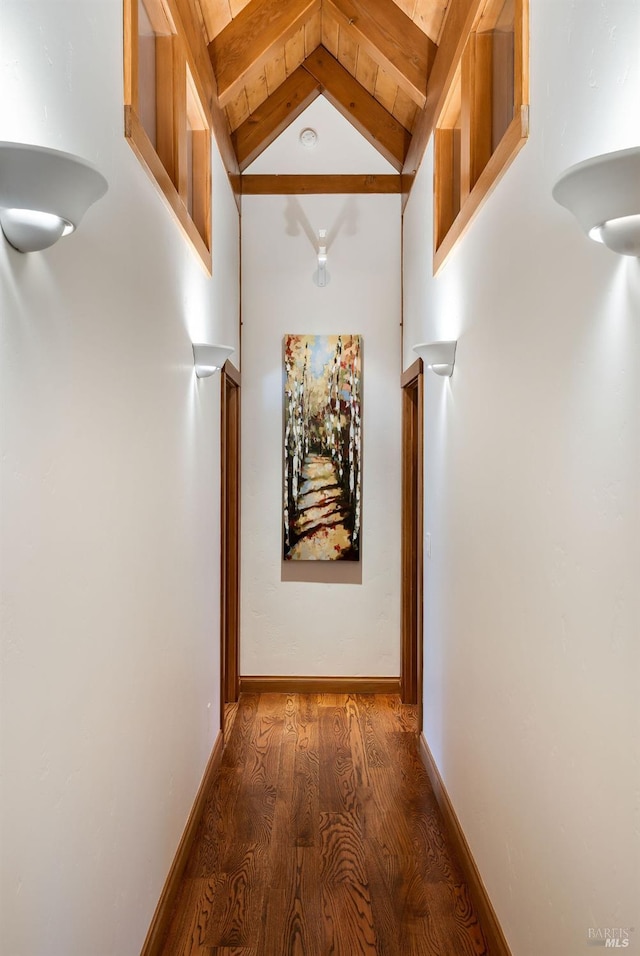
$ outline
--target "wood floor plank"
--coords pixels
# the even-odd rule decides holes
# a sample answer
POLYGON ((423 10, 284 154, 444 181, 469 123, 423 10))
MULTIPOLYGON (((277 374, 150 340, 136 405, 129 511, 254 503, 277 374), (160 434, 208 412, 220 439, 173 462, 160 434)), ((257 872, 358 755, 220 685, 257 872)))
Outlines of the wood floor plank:
POLYGON ((264 931, 260 952, 261 956, 271 956, 276 953, 286 956, 324 956, 322 929, 321 893, 318 878, 320 867, 320 854, 318 848, 290 847, 285 855, 281 854, 281 865, 278 869, 279 876, 267 892, 264 931))
POLYGON ((448 940, 442 941, 439 936, 431 916, 428 914, 421 919, 404 922, 402 927, 401 944, 401 952, 411 956, 461 956, 448 940))
POLYGON ((265 891, 268 884, 268 850, 261 844, 233 845, 224 866, 223 876, 216 884, 216 893, 203 942, 208 946, 244 947, 257 946, 258 942, 265 891))
POLYGON ((320 753, 319 788, 320 811, 329 813, 354 812, 357 805, 356 784, 351 749, 349 739, 349 729, 344 707, 320 705, 319 712, 320 753))
POLYGON ((205 947, 196 956, 257 956, 257 949, 253 947, 249 948, 245 947, 205 947))
POLYGON ((219 772, 211 787, 161 956, 490 956, 457 861, 452 856, 443 822, 418 750, 416 708, 406 707, 393 695, 295 694, 242 694, 227 735, 219 772))
POLYGON ((254 947, 203 947, 195 956, 258 956, 258 950, 254 947))
POLYGON ((455 936, 458 945, 456 950, 461 954, 469 954, 469 956, 488 956, 488 948, 478 919, 469 896, 467 884, 455 884, 447 887, 454 898, 454 909, 453 916, 456 929, 455 936))
POLYGON ((324 922, 325 952, 329 953, 360 954, 364 956, 377 956, 376 936, 365 864, 365 853, 357 818, 348 813, 321 813, 320 831, 321 839, 321 879, 324 922))
POLYGON ((271 844, 270 867, 270 885, 279 885, 288 879, 290 859, 294 852, 295 844, 295 830, 292 809, 292 792, 280 791, 277 799, 271 844))
POLYGON ((230 735, 238 708, 238 702, 236 701, 224 705, 224 732, 227 737, 230 735))
POLYGON ((225 854, 228 840, 228 826, 227 821, 233 814, 233 810, 242 780, 241 767, 233 766, 224 763, 207 799, 206 807, 186 869, 186 878, 202 878, 213 877, 219 869, 225 854))
POLYGON ((462 892, 462 899, 456 899, 455 888, 441 883, 428 885, 428 908, 421 914, 416 914, 404 920, 401 935, 401 944, 406 950, 417 954, 432 953, 436 956, 489 956, 483 936, 465 892, 466 886, 462 892))
POLYGON ((207 946, 194 956, 258 956, 258 949, 254 946, 207 946))
POLYGON ((443 822, 417 749, 417 742, 408 734, 392 734, 394 758, 398 778, 404 781, 402 792, 403 822, 410 829, 411 853, 419 863, 422 880, 429 883, 447 882, 452 884, 462 882, 462 876, 448 849, 443 822))
POLYGON ((298 720, 297 695, 287 695, 284 713, 284 721, 280 745, 279 766, 277 781, 278 791, 284 790, 289 791, 293 788, 296 749, 299 731, 298 720))
POLYGON ((319 789, 320 765, 319 742, 318 711, 317 705, 308 703, 298 716, 298 732, 294 762, 294 772, 292 796, 292 817, 295 845, 310 847, 319 845, 319 789))
POLYGON ((396 956, 400 951, 400 935, 402 904, 402 895, 399 887, 401 875, 399 861, 393 854, 389 855, 383 852, 382 846, 374 839, 364 841, 365 862, 377 943, 378 956, 396 956))
POLYGON ((277 694, 262 694, 255 719, 247 741, 244 759, 244 783, 249 785, 266 782, 272 784, 277 780, 280 758, 280 744, 284 726, 284 702, 287 695, 277 694))
POLYGON ((239 706, 223 752, 222 764, 238 769, 242 766, 245 750, 255 722, 260 696, 256 694, 247 694, 242 697, 242 706, 239 706))
POLYGON ((246 737, 242 775, 231 818, 226 820, 227 844, 231 847, 236 845, 269 844, 273 824, 282 747, 282 739, 285 720, 285 695, 266 694, 261 696, 252 726, 246 737))
POLYGON ((386 746, 385 736, 380 729, 380 723, 378 709, 373 695, 358 695, 356 699, 360 716, 360 720, 365 747, 365 752, 368 765, 371 769, 389 766, 389 757, 386 746))
POLYGON ((349 695, 345 703, 345 709, 350 747, 354 769, 356 787, 369 787, 369 767, 366 752, 366 746, 356 697, 349 695))
POLYGON ((246 752, 255 721, 259 702, 259 695, 244 695, 241 708, 237 708, 224 748, 219 774, 210 791, 186 873, 187 878, 205 877, 214 875, 224 854, 228 838, 228 819, 233 818, 233 810, 242 782, 242 775, 246 752))
POLYGON ((271 784, 261 782, 256 784, 241 787, 234 806, 233 824, 231 828, 231 841, 246 844, 260 843, 265 845, 269 843, 274 819, 277 789, 275 783, 271 784))
POLYGON ((388 695, 387 700, 390 710, 393 714, 397 725, 397 729, 407 733, 413 733, 417 734, 419 730, 418 723, 417 709, 414 706, 403 704, 398 696, 394 695, 388 695))
POLYGON ((293 738, 297 738, 298 728, 298 694, 287 694, 284 706, 284 724, 283 731, 285 739, 289 736, 293 736, 293 738))
POLYGON ((178 953, 182 956, 199 956, 206 941, 206 934, 217 895, 218 881, 214 879, 192 879, 184 882, 176 905, 176 916, 171 925, 163 953, 178 953))

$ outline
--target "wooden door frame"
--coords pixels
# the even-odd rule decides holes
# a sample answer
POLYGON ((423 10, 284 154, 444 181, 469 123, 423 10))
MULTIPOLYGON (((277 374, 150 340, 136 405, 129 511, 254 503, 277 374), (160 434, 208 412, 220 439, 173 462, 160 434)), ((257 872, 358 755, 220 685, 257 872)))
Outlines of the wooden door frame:
POLYGON ((418 705, 420 731, 422 727, 423 654, 423 542, 424 512, 423 503, 424 405, 423 362, 419 358, 401 376, 402 400, 402 515, 401 650, 401 693, 403 702, 418 705))
POLYGON ((221 372, 221 527, 220 680, 221 727, 224 728, 225 704, 237 701, 239 684, 239 616, 240 592, 240 372, 227 360, 221 372))

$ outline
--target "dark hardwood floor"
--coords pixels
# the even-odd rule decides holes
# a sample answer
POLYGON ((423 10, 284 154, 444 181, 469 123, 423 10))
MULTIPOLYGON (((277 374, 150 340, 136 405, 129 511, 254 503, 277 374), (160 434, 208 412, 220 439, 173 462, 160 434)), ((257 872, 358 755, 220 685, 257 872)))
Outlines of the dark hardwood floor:
POLYGON ((264 694, 243 696, 233 718, 218 777, 214 783, 186 871, 162 956, 387 956, 486 956, 489 952, 457 864, 449 851, 439 811, 418 751, 416 710, 389 696, 264 694))

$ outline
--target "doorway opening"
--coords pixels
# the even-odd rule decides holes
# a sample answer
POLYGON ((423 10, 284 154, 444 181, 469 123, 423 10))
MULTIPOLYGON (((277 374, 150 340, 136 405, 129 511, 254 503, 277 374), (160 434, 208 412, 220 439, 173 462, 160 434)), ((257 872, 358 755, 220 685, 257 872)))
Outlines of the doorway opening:
POLYGON ((419 730, 422 730, 423 674, 423 453, 424 446, 423 429, 423 364, 421 358, 403 373, 401 381, 402 393, 402 575, 401 598, 401 694, 404 703, 417 705, 418 711, 419 730))
POLYGON ((227 715, 231 706, 238 701, 239 675, 240 531, 240 373, 227 361, 221 373, 221 633, 220 637, 221 657, 220 667, 221 681, 221 727, 224 735, 227 715))

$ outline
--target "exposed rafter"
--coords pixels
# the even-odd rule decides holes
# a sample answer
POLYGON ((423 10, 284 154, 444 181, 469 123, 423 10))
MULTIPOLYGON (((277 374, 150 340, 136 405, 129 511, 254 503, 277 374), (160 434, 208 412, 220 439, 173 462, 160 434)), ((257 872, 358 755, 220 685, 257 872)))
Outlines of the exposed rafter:
POLYGON ((265 65, 273 51, 287 42, 309 20, 320 10, 322 0, 252 0, 214 39, 209 45, 209 52, 216 76, 220 106, 226 106, 242 86, 247 76, 254 70, 265 65))
MULTIPOLYGON (((204 46, 215 75, 217 94, 215 118, 220 141, 242 173, 321 92, 402 175, 403 190, 408 190, 433 128, 442 89, 447 87, 451 63, 456 61, 459 44, 468 31, 470 18, 485 0, 179 0, 191 6, 202 27, 204 46)), ((493 6, 502 10, 503 0, 494 0, 493 6)))
POLYGON ((323 94, 332 104, 398 171, 402 170, 411 139, 410 133, 353 78, 324 47, 320 46, 305 60, 303 66, 321 85, 323 94))
POLYGON ((361 47, 388 72, 421 109, 425 104, 428 78, 437 47, 392 0, 323 0, 323 8, 329 11, 356 45, 361 47))
POLYGON ((262 105, 231 135, 241 172, 288 127, 321 92, 321 84, 303 68, 299 67, 295 72, 290 75, 262 105))
POLYGON ((419 166, 428 141, 433 131, 437 117, 444 104, 444 96, 450 85, 468 35, 481 7, 483 0, 457 0, 450 8, 443 31, 430 78, 427 101, 424 111, 420 115, 413 133, 412 142, 408 151, 403 171, 409 183, 419 166))

